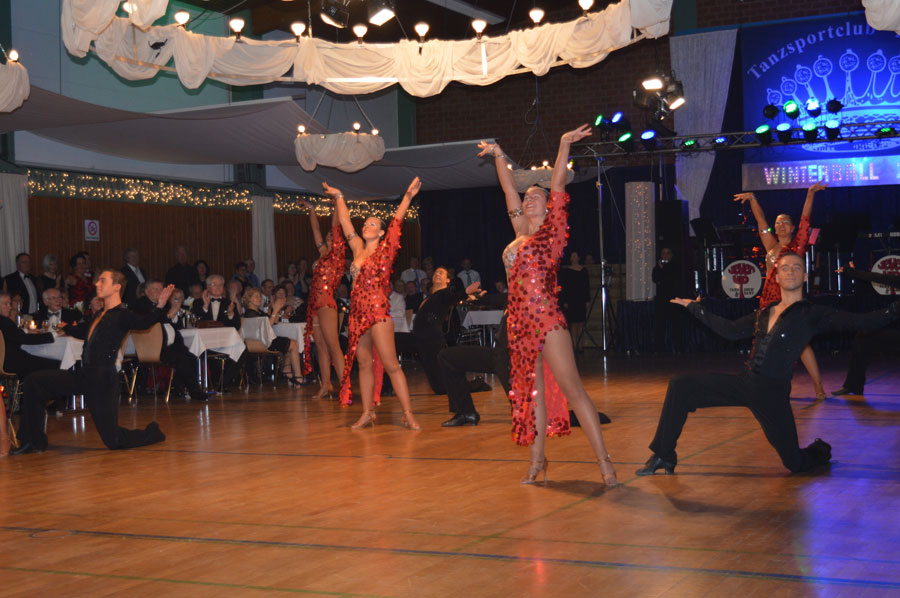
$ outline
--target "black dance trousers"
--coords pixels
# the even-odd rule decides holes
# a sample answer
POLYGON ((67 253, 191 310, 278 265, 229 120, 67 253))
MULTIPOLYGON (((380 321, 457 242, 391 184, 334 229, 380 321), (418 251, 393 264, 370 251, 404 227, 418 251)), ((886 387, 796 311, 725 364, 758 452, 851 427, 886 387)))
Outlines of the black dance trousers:
POLYGON ((90 412, 95 426, 104 444, 110 449, 127 449, 161 442, 165 437, 156 425, 149 425, 145 430, 129 430, 118 425, 119 381, 115 368, 98 368, 86 367, 77 371, 61 370, 46 370, 34 373, 27 377, 24 384, 24 398, 22 406, 22 418, 19 435, 22 442, 29 442, 37 448, 47 447, 47 437, 44 431, 44 416, 47 403, 61 395, 84 395, 86 405, 90 412))
POLYGON ((734 406, 747 407, 760 424, 769 442, 776 450, 786 468, 793 472, 807 471, 824 464, 821 453, 799 446, 795 422, 789 399, 791 387, 789 379, 775 379, 748 372, 736 375, 722 374, 703 374, 680 376, 670 381, 655 436, 649 448, 663 460, 677 463, 675 447, 689 413, 702 408, 734 406))
POLYGON ((854 393, 862 394, 865 386, 867 368, 873 357, 880 353, 890 352, 896 354, 900 349, 900 330, 889 329, 864 332, 858 332, 854 337, 849 365, 843 388, 854 393))
POLYGON ((414 333, 417 354, 426 374, 427 379, 434 393, 438 395, 446 394, 447 392, 438 361, 438 356, 441 351, 447 347, 445 339, 442 334, 414 333))
POLYGON ((496 375, 504 389, 508 392, 509 388, 509 356, 505 346, 492 348, 486 347, 462 345, 443 349, 438 355, 437 360, 449 401, 449 411, 458 414, 471 414, 476 412, 472 398, 468 381, 466 376, 467 372, 492 373, 496 375))

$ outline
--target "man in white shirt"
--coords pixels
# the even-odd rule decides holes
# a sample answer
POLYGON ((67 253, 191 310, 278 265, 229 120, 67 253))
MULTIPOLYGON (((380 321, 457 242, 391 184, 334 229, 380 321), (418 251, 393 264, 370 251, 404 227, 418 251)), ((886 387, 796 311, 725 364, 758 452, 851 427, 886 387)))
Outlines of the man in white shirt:
POLYGON ((426 273, 419 268, 419 258, 414 256, 410 258, 410 267, 402 272, 399 278, 405 283, 413 282, 415 284, 417 293, 421 293, 423 290, 422 285, 426 278, 426 273))
POLYGON ((395 333, 404 333, 409 332, 409 325, 406 314, 406 304, 405 285, 400 279, 393 281, 392 287, 392 291, 389 296, 390 308, 390 312, 394 327, 395 333))
POLYGON ((467 287, 476 282, 480 282, 481 280, 479 273, 471 268, 471 262, 470 258, 464 258, 461 263, 461 270, 458 275, 458 276, 462 281, 465 287, 467 287))

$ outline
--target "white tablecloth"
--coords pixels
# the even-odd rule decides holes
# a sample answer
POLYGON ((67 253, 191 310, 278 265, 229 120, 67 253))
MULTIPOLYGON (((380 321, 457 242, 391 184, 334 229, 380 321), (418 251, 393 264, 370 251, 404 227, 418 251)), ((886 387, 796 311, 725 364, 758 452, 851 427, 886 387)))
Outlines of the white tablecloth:
POLYGON ((185 344, 191 353, 198 356, 207 350, 214 351, 227 354, 232 360, 237 361, 246 348, 239 332, 231 326, 219 327, 221 328, 191 329, 182 329, 181 333, 185 344))
POLYGON ((306 328, 306 323, 294 323, 286 322, 284 323, 279 323, 274 326, 274 331, 277 336, 286 337, 297 341, 299 352, 303 354, 304 346, 303 336, 306 328))
POLYGON ((60 361, 60 369, 69 369, 81 358, 83 347, 83 341, 69 336, 57 336, 52 344, 32 345, 22 345, 22 349, 31 354, 37 356, 60 361))
POLYGON ((469 310, 465 318, 462 323, 463 327, 499 325, 503 314, 503 310, 469 310))

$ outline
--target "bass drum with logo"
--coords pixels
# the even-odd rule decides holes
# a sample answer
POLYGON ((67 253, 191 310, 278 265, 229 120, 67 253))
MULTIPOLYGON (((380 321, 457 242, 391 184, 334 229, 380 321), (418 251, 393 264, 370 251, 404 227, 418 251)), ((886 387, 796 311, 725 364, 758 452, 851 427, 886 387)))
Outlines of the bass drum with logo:
MULTIPOLYGON (((875 273, 896 276, 900 276, 900 256, 894 255, 886 255, 879 259, 872 267, 872 272, 875 273)), ((897 295, 897 290, 890 286, 874 282, 871 282, 872 285, 876 292, 882 295, 897 295)))
POLYGON ((729 298, 740 299, 746 299, 753 298, 762 289, 763 279, 761 270, 754 262, 746 260, 738 260, 728 264, 723 271, 722 280, 722 287, 724 292, 729 298))

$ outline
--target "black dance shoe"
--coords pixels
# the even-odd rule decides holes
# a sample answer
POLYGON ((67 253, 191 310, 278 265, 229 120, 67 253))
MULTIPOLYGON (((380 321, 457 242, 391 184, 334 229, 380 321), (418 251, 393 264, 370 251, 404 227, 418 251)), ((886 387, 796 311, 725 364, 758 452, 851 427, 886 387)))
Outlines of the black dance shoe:
POLYGON ((190 390, 189 395, 192 401, 201 401, 203 402, 208 401, 210 395, 206 391, 199 389, 190 390))
POLYGON ((467 425, 477 426, 480 421, 480 415, 476 412, 472 413, 466 414, 457 414, 450 419, 443 422, 441 427, 457 427, 467 425))
POLYGON ((859 392, 843 387, 833 392, 832 395, 837 397, 838 396, 854 395, 856 396, 863 395, 863 392, 859 392))
POLYGON ((647 461, 644 466, 636 471, 636 475, 641 476, 654 475, 657 469, 663 468, 666 475, 674 474, 674 470, 676 466, 676 462, 670 462, 666 461, 654 454, 647 461))
POLYGON ((819 438, 817 438, 806 448, 817 455, 817 461, 824 464, 830 461, 832 456, 831 445, 819 438))
POLYGON ((35 452, 38 453, 43 453, 47 446, 38 447, 29 442, 27 442, 22 444, 18 447, 10 451, 10 455, 21 455, 35 452))

